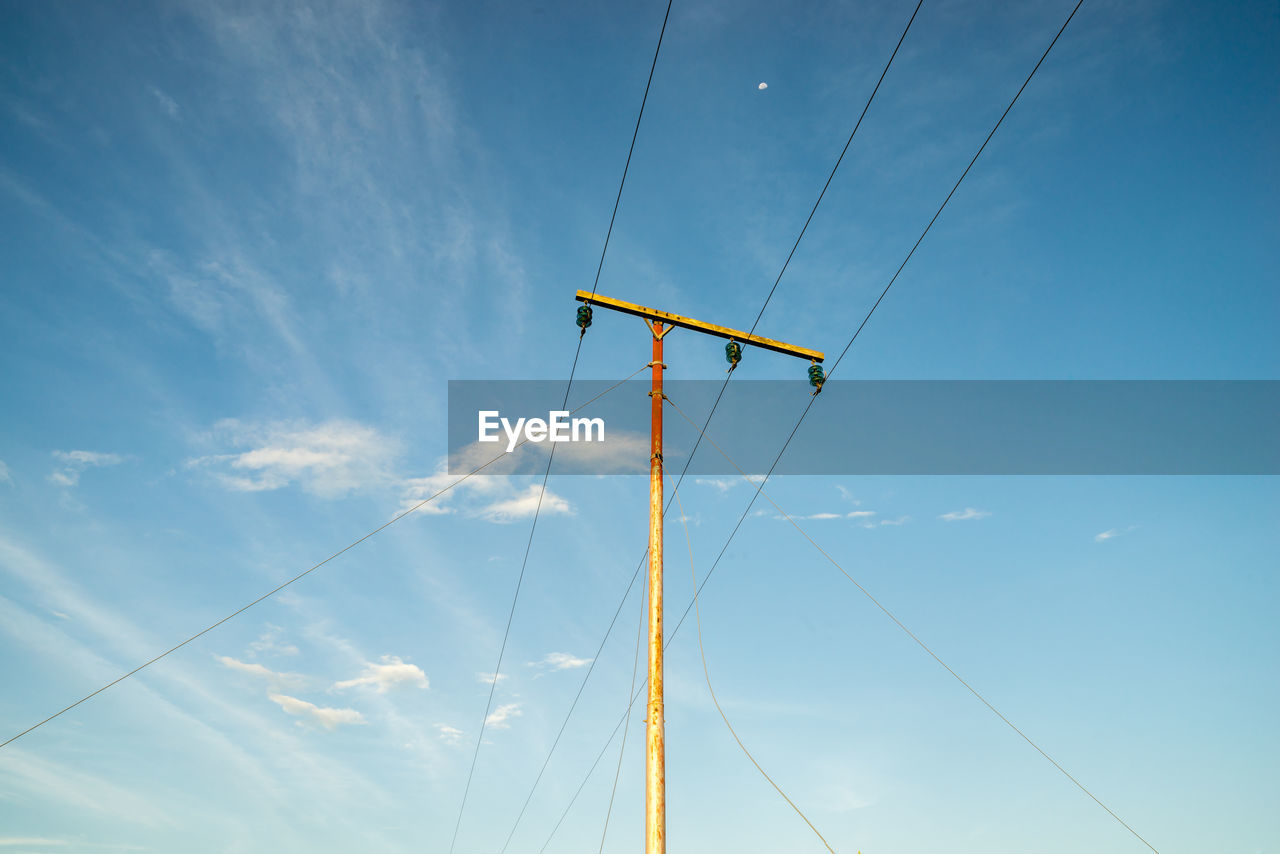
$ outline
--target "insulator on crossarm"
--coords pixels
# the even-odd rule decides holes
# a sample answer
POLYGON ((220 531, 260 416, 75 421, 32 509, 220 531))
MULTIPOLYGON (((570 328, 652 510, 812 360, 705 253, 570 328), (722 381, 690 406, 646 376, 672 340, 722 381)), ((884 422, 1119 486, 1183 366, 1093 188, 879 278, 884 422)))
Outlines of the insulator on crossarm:
POLYGON ((740 362, 742 358, 742 345, 735 341, 731 340, 725 345, 725 351, 726 359, 730 365, 729 371, 732 372, 740 362))
POLYGON ((822 366, 815 362, 810 365, 807 372, 810 384, 815 388, 814 395, 820 392, 825 381, 825 377, 822 366))
POLYGON ((578 307, 576 315, 576 324, 581 330, 580 335, 583 335, 592 322, 592 308, 586 304, 578 307))

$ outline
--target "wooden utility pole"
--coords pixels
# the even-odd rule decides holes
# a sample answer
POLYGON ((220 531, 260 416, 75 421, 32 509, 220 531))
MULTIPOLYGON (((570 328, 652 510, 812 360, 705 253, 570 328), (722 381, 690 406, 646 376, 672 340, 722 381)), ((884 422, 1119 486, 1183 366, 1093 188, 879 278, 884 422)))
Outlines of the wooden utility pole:
MULTIPOLYGON (((741 345, 749 345, 806 359, 815 365, 823 360, 823 353, 751 334, 583 291, 577 291, 577 301, 642 317, 652 332, 651 442, 650 481, 648 688, 646 743, 646 854, 665 854, 665 731, 663 677, 664 649, 663 609, 663 372, 666 368, 663 358, 663 339, 675 326, 728 339, 727 353, 733 370, 741 356, 741 345), (737 352, 730 352, 736 342, 737 352)), ((590 317, 578 322, 585 329, 590 317)))

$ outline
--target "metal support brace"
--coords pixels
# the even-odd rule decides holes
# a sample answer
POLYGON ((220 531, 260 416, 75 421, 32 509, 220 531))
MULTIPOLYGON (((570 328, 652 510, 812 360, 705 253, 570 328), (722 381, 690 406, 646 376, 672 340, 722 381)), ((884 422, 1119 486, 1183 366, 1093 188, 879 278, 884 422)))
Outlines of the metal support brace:
POLYGON ((673 325, 668 325, 660 333, 655 330, 654 324, 655 323, 646 317, 643 320, 650 329, 656 340, 662 340, 671 330, 675 328, 673 325))

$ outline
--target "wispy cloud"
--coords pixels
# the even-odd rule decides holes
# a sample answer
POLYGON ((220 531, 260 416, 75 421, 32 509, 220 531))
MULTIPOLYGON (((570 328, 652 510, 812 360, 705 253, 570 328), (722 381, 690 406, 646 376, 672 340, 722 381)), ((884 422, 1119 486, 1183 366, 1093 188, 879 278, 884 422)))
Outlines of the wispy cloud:
MULTIPOLYGON (((400 483, 401 495, 399 513, 414 508, 426 499, 439 496, 414 511, 426 515, 460 514, 500 524, 531 517, 537 509, 541 486, 539 482, 522 486, 522 476, 492 473, 492 468, 485 470, 485 474, 463 480, 461 475, 448 473, 446 459, 437 462, 435 473, 429 476, 403 479, 400 483)), ((565 498, 548 488, 542 498, 541 515, 574 515, 574 508, 565 498)))
MULTIPOLYGON (((266 803, 282 803, 277 779, 252 744, 270 745, 276 753, 272 764, 283 767, 297 782, 296 791, 308 798, 325 798, 338 791, 385 803, 389 794, 354 765, 331 759, 308 748, 308 742, 291 735, 289 728, 276 726, 276 716, 264 716, 251 707, 229 701, 189 668, 162 668, 131 688, 150 709, 167 716, 189 734, 189 746, 230 765, 238 784, 266 803), (170 696, 182 697, 194 705, 190 711, 172 702, 170 696), (239 735, 231 735, 223 726, 229 722, 241 727, 239 735)), ((0 633, 37 655, 50 656, 50 668, 89 681, 116 668, 120 659, 140 661, 154 653, 158 641, 139 626, 103 605, 99 597, 88 595, 63 568, 22 547, 0 528, 0 572, 28 585, 40 600, 72 618, 74 633, 25 611, 0 595, 0 633)), ((87 808, 150 823, 172 823, 173 815, 156 808, 152 792, 138 792, 136 799, 115 798, 111 784, 97 778, 79 783, 79 771, 63 765, 50 767, 31 780, 30 791, 40 791, 59 802, 82 802, 87 808)), ((12 770, 18 751, 13 744, 5 750, 7 770, 12 770)))
POLYGON ((249 448, 243 452, 208 455, 187 460, 188 468, 207 468, 227 488, 240 491, 262 491, 279 489, 295 483, 311 493, 330 497, 395 482, 390 466, 399 449, 398 443, 371 427, 350 421, 334 420, 315 425, 277 422, 249 425, 234 419, 226 419, 216 424, 210 442, 249 448))
MULTIPOLYGON (((806 520, 864 519, 868 517, 876 515, 876 511, 864 510, 841 512, 821 512, 805 515, 799 515, 791 514, 790 518, 797 521, 806 520)), ((786 520, 788 516, 776 515, 776 519, 786 520)))
POLYGON ((985 518, 991 515, 991 511, 979 510, 971 507, 967 507, 962 511, 954 511, 946 513, 940 515, 939 518, 948 521, 974 520, 985 518))
POLYGON ((766 475, 760 474, 748 474, 750 475, 725 478, 698 478, 694 480, 697 485, 709 486, 714 488, 722 494, 739 485, 763 483, 766 475))
POLYGON ((484 684, 495 684, 495 682, 500 683, 508 678, 508 674, 500 673, 496 674, 490 673, 484 673, 482 672, 477 674, 478 681, 484 684))
POLYGON ((897 519, 883 519, 878 522, 882 526, 898 526, 906 524, 910 520, 910 516, 904 516, 906 515, 895 518, 897 519))
POLYGON ((522 493, 514 497, 493 502, 482 509, 481 515, 491 521, 500 522, 508 522, 533 516, 535 512, 545 515, 573 515, 573 509, 567 500, 555 494, 549 489, 544 490, 540 484, 532 484, 522 493))
POLYGON ((380 658, 381 663, 367 663, 361 675, 352 679, 336 682, 331 689, 339 690, 366 685, 374 686, 378 693, 386 693, 393 688, 405 685, 414 686, 425 689, 429 687, 429 681, 426 675, 418 666, 402 661, 398 656, 385 655, 380 658))
POLYGON ((464 734, 461 730, 449 725, 439 723, 435 725, 441 739, 450 744, 459 744, 464 734))
POLYGON ((1135 530, 1136 526, 1129 526, 1123 529, 1113 528, 1095 535, 1094 540, 1099 543, 1105 542, 1131 532, 1135 530))
POLYGON ((280 687, 291 686, 299 686, 306 681, 305 677, 296 673, 280 672, 274 671, 258 663, 241 661, 232 657, 215 655, 215 659, 225 667, 235 671, 266 680, 274 686, 280 687))
POLYGON ((180 114, 180 108, 176 101, 169 95, 154 85, 148 85, 148 91, 159 104, 162 110, 172 119, 178 119, 180 114))
POLYGON ((0 483, 5 483, 12 484, 13 482, 8 468, 4 461, 0 459, 0 483))
POLYGON ((519 703, 500 704, 486 719, 485 724, 487 728, 494 729, 506 729, 510 727, 509 719, 523 715, 519 703))
POLYGON ((284 631, 281 627, 268 623, 259 638, 248 645, 250 650, 255 654, 295 656, 299 653, 298 647, 291 643, 281 642, 280 638, 284 631))
POLYGON ((559 652, 550 652, 542 660, 534 662, 528 662, 528 666, 543 668, 547 671, 555 671, 576 669, 590 665, 593 660, 592 658, 579 658, 567 653, 559 652))
MULTIPOLYGON (((113 774, 99 776, 66 763, 60 763, 25 751, 14 744, 5 748, 5 782, 23 793, 23 799, 28 800, 36 793, 52 799, 65 808, 84 813, 96 812, 111 815, 114 820, 150 827, 174 827, 176 822, 150 796, 133 788, 113 774)), ((11 840, 19 837, 4 837, 11 840)))
MULTIPOLYGON (((59 486, 72 487, 78 484, 81 474, 88 469, 93 468, 114 466, 123 462, 126 458, 120 454, 95 452, 80 450, 71 451, 55 451, 51 454, 61 465, 49 475, 49 480, 59 486)), ((8 480, 7 467, 4 471, 4 479, 8 480)))
POLYGON ((363 717, 357 710, 325 707, 321 707, 309 702, 283 694, 271 693, 268 698, 278 704, 285 713, 300 717, 305 721, 311 721, 328 730, 332 730, 343 724, 361 724, 365 722, 363 717))

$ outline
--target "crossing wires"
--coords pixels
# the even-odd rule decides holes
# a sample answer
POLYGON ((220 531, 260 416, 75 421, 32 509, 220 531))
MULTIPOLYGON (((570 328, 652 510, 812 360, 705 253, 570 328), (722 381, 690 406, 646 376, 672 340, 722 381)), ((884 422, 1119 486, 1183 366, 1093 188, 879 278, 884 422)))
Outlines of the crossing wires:
MULTIPOLYGON (((0 743, 0 749, 77 707, 210 632, 368 540, 461 484, 503 458, 507 454, 502 454, 487 461, 436 492, 404 510, 380 526, 224 617, 85 696, 0 743)), ((613 384, 599 394, 575 408, 575 412, 584 408, 628 381, 647 368, 647 364, 638 369, 625 379, 613 384)), ((517 448, 529 441, 527 437, 517 442, 517 448)))
MULTIPOLYGON (((836 854, 829 842, 805 814, 764 769, 743 742, 729 720, 718 700, 711 679, 705 651, 700 610, 695 596, 694 601, 698 646, 705 679, 712 702, 734 740, 752 764, 766 780, 818 837, 831 854, 836 854)), ((698 585, 692 545, 687 516, 678 493, 676 493, 678 508, 689 552, 690 567, 693 586, 696 592, 698 585)))
MULTIPOLYGON (((827 374, 828 378, 848 353, 854 343, 899 277, 970 171, 1061 37, 1082 5, 1084 0, 1079 0, 1071 11, 957 180, 854 332, 827 374)), ((707 571, 680 619, 668 637, 668 642, 674 637, 692 609, 702 589, 708 582, 753 507, 763 488, 818 398, 815 394, 809 397, 805 406, 766 474, 759 482, 749 501, 715 560, 707 571)), ((690 456, 697 450, 726 385, 722 385, 721 390, 702 425, 690 456)))
MULTIPOLYGON (((538 522, 555 453, 554 443, 549 454, 536 505, 525 550, 510 607, 484 713, 481 719, 470 765, 449 848, 450 854, 454 851, 473 779, 480 749, 492 706, 509 637, 538 522)), ((613 229, 655 71, 672 5, 672 0, 668 0, 631 141, 593 283, 592 294, 596 292, 613 229)), ((584 325, 578 339, 561 409, 566 407, 580 357, 586 329, 584 325)))
MULTIPOLYGON (((777 290, 778 286, 848 151, 900 50, 923 4, 923 0, 919 0, 883 68, 879 77, 811 209, 757 315, 748 334, 753 334, 760 320, 777 290)), ((559 733, 553 742, 503 847, 504 853, 527 809, 583 691, 593 669, 588 669, 566 714, 559 733)), ((600 644, 601 649, 608 639, 621 609, 645 563, 648 552, 647 548, 635 570, 600 644)), ((709 425, 733 375, 728 373, 706 417, 703 428, 709 425)), ((674 491, 678 491, 701 440, 699 435, 675 484, 674 491)), ((663 511, 664 518, 673 501, 669 499, 663 511)))
MULTIPOLYGON (((764 483, 755 484, 743 469, 712 439, 703 435, 707 440, 738 472, 749 484, 756 485, 756 494, 761 495, 825 558, 873 604, 929 656, 989 710, 1071 782, 1155 854, 1160 853, 1143 837, 1001 712, 992 703, 940 657, 914 632, 908 627, 805 531, 794 518, 763 490, 764 483)), ((699 648, 702 649, 701 626, 697 600, 701 590, 695 578, 695 593, 691 602, 698 625, 699 648)), ((685 413, 676 402, 668 397, 666 401, 695 429, 699 429, 696 422, 685 413)), ((705 654, 703 652, 703 665, 706 670, 705 654)), ((710 678, 708 673, 708 686, 710 689, 710 678)))

